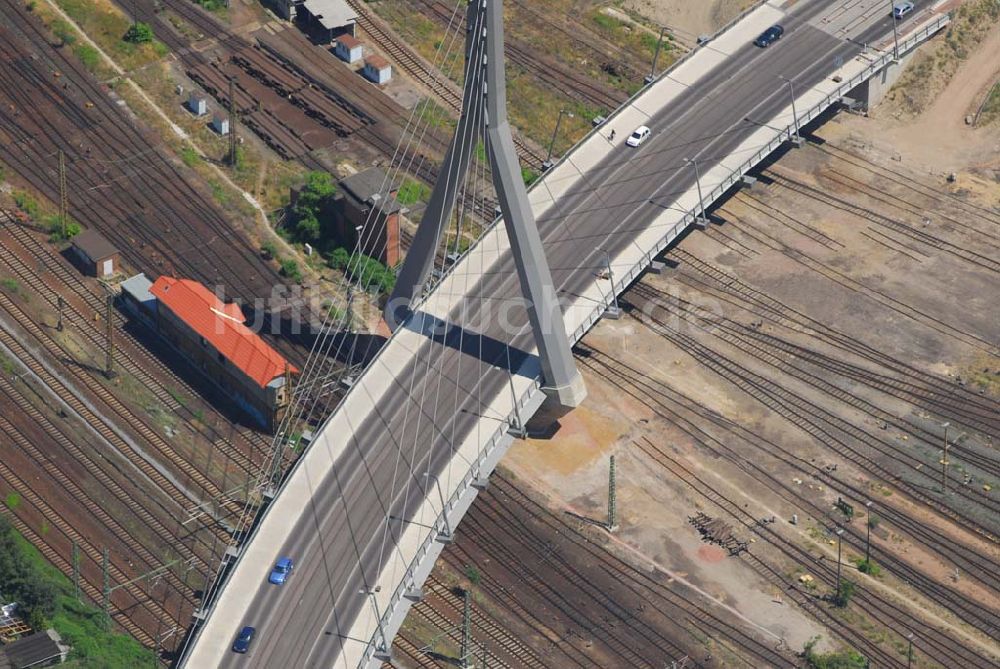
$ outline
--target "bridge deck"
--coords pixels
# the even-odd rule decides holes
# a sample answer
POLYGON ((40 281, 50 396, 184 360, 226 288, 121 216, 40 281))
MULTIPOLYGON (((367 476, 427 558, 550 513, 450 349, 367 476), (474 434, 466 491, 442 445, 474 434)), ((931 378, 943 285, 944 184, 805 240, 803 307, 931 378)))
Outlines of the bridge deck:
MULTIPOLYGON (((427 540, 440 515, 442 498, 459 500, 450 506, 449 517, 456 521, 475 495, 468 481, 488 454, 487 470, 503 455, 505 424, 513 408, 513 397, 527 398, 537 387, 532 338, 520 310, 512 309, 505 319, 496 314, 520 298, 503 225, 488 232, 426 300, 409 326, 396 333, 316 438, 245 550, 186 661, 186 666, 358 666, 376 627, 375 613, 392 607, 394 628, 407 610, 397 597, 416 555, 426 557, 419 567, 428 571, 437 549, 427 540), (297 558, 298 570, 281 589, 265 583, 270 563, 283 554, 297 558), (237 629, 244 624, 258 626, 259 637, 246 658, 227 652, 237 629), (463 304, 471 314, 444 337, 428 337, 432 325, 458 322, 463 304), (508 384, 506 340, 512 343, 514 396, 508 384), (380 587, 373 601, 360 591, 380 587)), ((702 191, 711 200, 728 184, 734 169, 773 150, 778 133, 792 120, 787 89, 778 76, 796 77, 799 115, 844 93, 830 77, 838 67, 846 80, 865 70, 876 55, 857 57, 862 45, 886 34, 892 24, 872 14, 847 41, 822 20, 824 1, 797 2, 787 16, 773 3, 765 4, 647 90, 557 166, 530 194, 556 284, 567 303, 566 324, 576 340, 594 323, 609 296, 610 283, 599 276, 606 247, 618 278, 636 276, 654 252, 682 231, 697 200, 693 171, 683 158, 702 161, 702 191), (749 45, 754 35, 780 19, 787 37, 765 51, 749 45), (653 128, 654 136, 638 150, 625 148, 624 139, 640 122, 653 128), (611 128, 617 129, 614 144, 604 138, 611 128)), ((855 12, 870 12, 877 0, 854 0, 855 12)))

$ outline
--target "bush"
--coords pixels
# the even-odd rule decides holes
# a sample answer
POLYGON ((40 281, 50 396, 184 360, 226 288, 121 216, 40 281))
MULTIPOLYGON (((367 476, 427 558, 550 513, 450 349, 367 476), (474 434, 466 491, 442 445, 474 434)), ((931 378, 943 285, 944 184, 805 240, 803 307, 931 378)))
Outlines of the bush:
POLYGON ((856 587, 854 583, 845 579, 841 581, 841 584, 838 592, 833 596, 832 600, 835 605, 840 608, 845 608, 849 603, 855 591, 856 587))
POLYGON ((52 24, 51 28, 54 35, 60 39, 60 46, 69 46, 76 42, 76 35, 71 25, 63 19, 57 19, 52 24))
POLYGON ((134 44, 142 44, 152 42, 154 38, 152 28, 147 24, 143 22, 134 22, 129 28, 123 37, 124 41, 134 44))
POLYGON ((39 213, 39 206, 36 200, 27 193, 23 191, 15 191, 13 194, 13 198, 16 206, 31 218, 36 218, 39 213))
MULTIPOLYGON (((0 516, 0 583, 4 583, 4 596, 18 603, 21 614, 33 629, 44 629, 50 616, 55 612, 57 591, 53 583, 38 574, 22 548, 20 536, 15 533, 9 522, 0 516)), ((11 499, 8 495, 8 506, 11 499)))
POLYGON ((350 279, 359 281, 365 290, 373 288, 379 292, 387 294, 392 291, 396 278, 394 272, 377 260, 361 254, 353 255, 344 248, 338 247, 333 251, 328 262, 331 267, 342 271, 350 279))
POLYGON ((45 216, 45 220, 52 241, 59 241, 71 239, 81 232, 81 226, 70 218, 66 223, 65 230, 65 234, 63 234, 63 227, 61 219, 58 215, 45 216))
POLYGON ((522 179, 526 187, 532 185, 541 175, 536 171, 526 167, 522 167, 521 170, 522 179))
POLYGON ((321 220, 324 216, 324 212, 329 206, 336 191, 332 175, 326 172, 318 171, 311 171, 306 176, 306 182, 300 192, 292 212, 296 220, 295 231, 298 240, 314 243, 322 238, 322 227, 321 220))
POLYGON ((859 571, 868 575, 875 577, 879 576, 881 572, 881 568, 877 564, 870 560, 858 559, 856 564, 859 571))
POLYGON ((303 277, 297 262, 293 259, 285 259, 280 262, 280 273, 287 278, 288 278, 297 283, 301 283, 303 277))
POLYGON ((276 258, 278 254, 278 250, 276 244, 272 241, 266 241, 261 246, 261 253, 268 259, 276 258))
POLYGON ((820 637, 816 636, 809 640, 804 646, 803 655, 806 661, 806 665, 812 669, 865 669, 868 665, 866 658, 852 649, 844 651, 823 654, 815 652, 814 648, 820 637))
POLYGON ((465 570, 465 574, 470 583, 474 585, 479 585, 481 581, 481 575, 478 569, 473 565, 467 565, 465 570))

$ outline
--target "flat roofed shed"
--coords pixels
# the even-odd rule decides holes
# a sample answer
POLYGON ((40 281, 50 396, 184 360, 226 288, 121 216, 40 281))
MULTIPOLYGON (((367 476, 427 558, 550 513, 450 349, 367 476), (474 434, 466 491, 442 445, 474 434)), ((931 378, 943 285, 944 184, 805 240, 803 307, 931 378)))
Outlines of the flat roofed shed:
POLYGON ((117 249, 104 237, 94 229, 85 229, 72 238, 72 246, 78 249, 92 260, 97 261, 107 258, 117 253, 117 249))
POLYGON ((332 30, 356 23, 357 13, 349 6, 345 0, 306 0, 303 5, 309 14, 317 20, 324 29, 332 30))
POLYGON ((272 380, 284 374, 287 366, 290 371, 296 373, 300 371, 244 324, 244 315, 239 306, 233 303, 226 303, 200 283, 190 280, 161 276, 153 284, 149 291, 168 309, 247 376, 262 387, 266 387, 272 380))
POLYGON ((389 197, 396 189, 395 185, 391 183, 384 171, 377 167, 371 167, 347 177, 339 181, 339 186, 359 202, 373 203, 377 201, 381 204, 380 209, 386 214, 394 213, 401 208, 395 198, 389 197))

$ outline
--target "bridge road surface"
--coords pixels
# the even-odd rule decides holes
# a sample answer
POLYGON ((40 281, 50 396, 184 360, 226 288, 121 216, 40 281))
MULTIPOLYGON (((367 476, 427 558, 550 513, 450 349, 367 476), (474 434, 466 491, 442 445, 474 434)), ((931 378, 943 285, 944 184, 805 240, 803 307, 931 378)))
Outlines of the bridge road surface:
MULTIPOLYGON (((433 480, 421 476, 422 471, 443 472, 456 443, 477 427, 481 403, 507 389, 506 352, 489 340, 478 339, 474 330, 481 326, 492 339, 505 342, 505 335, 495 321, 481 325, 465 320, 466 329, 452 328, 447 342, 425 338, 411 356, 408 368, 370 416, 355 417, 356 430, 346 451, 324 481, 313 481, 315 495, 299 517, 286 519, 295 525, 288 543, 275 549, 273 557, 290 556, 296 560, 296 571, 282 588, 266 583, 271 564, 259 564, 260 584, 243 619, 227 621, 234 635, 243 624, 257 627, 257 637, 247 655, 225 652, 220 666, 283 669, 333 667, 356 615, 371 602, 362 593, 366 583, 375 583, 392 545, 425 496, 437 496, 433 480), (399 448, 406 460, 397 463, 399 448)), ((547 210, 538 222, 557 288, 563 296, 580 295, 603 265, 603 247, 616 254, 681 194, 694 187, 694 174, 683 158, 699 158, 703 174, 757 128, 743 119, 768 120, 789 105, 789 88, 778 76, 794 78, 799 91, 816 84, 862 50, 862 45, 891 35, 892 23, 879 0, 830 3, 826 0, 799 0, 781 21, 787 31, 781 41, 765 50, 748 43, 649 120, 653 135, 639 150, 623 146, 627 133, 618 132, 616 149, 547 210), (845 40, 843 6, 855 5, 845 40), (839 21, 822 21, 836 13, 839 21)), ((506 251, 497 271, 469 279, 467 294, 473 310, 521 298, 511 257, 506 251)), ((533 339, 523 315, 511 314, 520 333, 510 343, 522 351, 533 350, 533 339)), ((537 362, 529 358, 524 369, 537 370, 537 362)))

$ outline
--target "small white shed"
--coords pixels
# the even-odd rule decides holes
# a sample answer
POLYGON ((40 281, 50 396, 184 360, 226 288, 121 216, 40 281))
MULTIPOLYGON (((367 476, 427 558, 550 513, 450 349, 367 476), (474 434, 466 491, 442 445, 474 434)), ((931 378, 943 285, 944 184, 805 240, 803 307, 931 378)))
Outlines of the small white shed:
POLYGON ((202 116, 207 114, 207 98, 198 93, 192 92, 189 97, 188 103, 188 107, 191 112, 197 116, 202 116))
POLYGON ((352 64, 362 59, 363 55, 363 46, 361 42, 353 36, 344 34, 338 37, 336 42, 335 51, 336 56, 348 64, 352 64))
POLYGON ((230 122, 228 118, 217 114, 216 113, 211 124, 212 128, 220 135, 225 136, 229 134, 230 128, 230 122))
POLYGON ((384 58, 378 55, 372 55, 365 59, 365 64, 363 68, 363 75, 371 81, 377 84, 386 84, 391 78, 391 64, 384 58))

